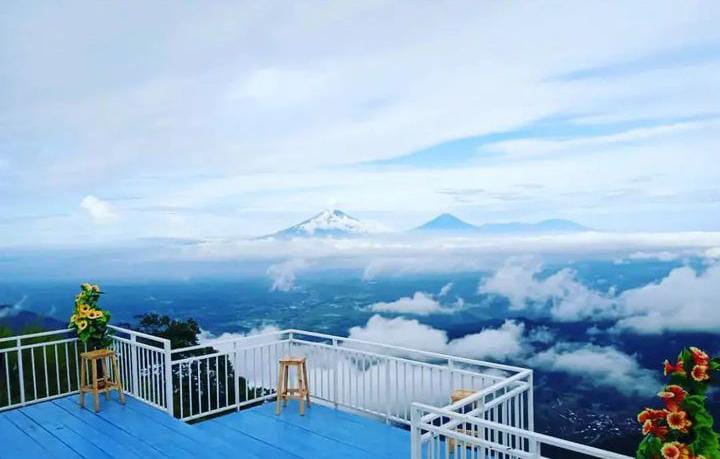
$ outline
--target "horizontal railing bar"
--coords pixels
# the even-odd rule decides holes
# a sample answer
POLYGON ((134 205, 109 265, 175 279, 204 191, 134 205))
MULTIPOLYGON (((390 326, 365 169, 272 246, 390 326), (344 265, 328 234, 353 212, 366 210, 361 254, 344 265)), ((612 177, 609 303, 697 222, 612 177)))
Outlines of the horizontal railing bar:
MULTIPOLYGON (((479 391, 465 398, 441 408, 450 411, 455 411, 471 403, 478 401, 488 395, 504 387, 517 382, 532 374, 532 370, 526 370, 513 376, 512 376, 479 391)), ((423 416, 421 420, 423 422, 428 422, 437 418, 438 416, 428 414, 423 416)))
POLYGON ((160 343, 170 343, 170 340, 165 338, 160 337, 133 330, 120 327, 112 325, 108 325, 108 328, 124 333, 125 333, 139 337, 156 341, 160 343))
POLYGON ((407 348, 375 342, 325 334, 294 329, 289 329, 284 332, 309 336, 326 339, 333 339, 360 344, 377 346, 385 348, 425 355, 444 360, 451 360, 455 362, 476 365, 485 366, 492 368, 515 372, 522 372, 527 370, 523 368, 501 364, 453 356, 445 354, 407 348))
POLYGON ((148 344, 130 340, 126 338, 121 338, 116 336, 112 336, 112 340, 124 343, 129 345, 134 346, 145 349, 155 352, 162 353, 164 352, 162 347, 153 346, 148 344))
MULTIPOLYGON (((436 414, 443 417, 447 417, 457 419, 462 423, 473 424, 480 427, 487 428, 536 441, 549 445, 578 452, 605 459, 633 459, 628 456, 623 455, 581 444, 535 432, 514 427, 447 410, 447 409, 434 407, 420 403, 413 403, 412 406, 417 409, 436 414)), ((422 422, 418 427, 424 430, 433 430, 443 435, 452 436, 458 432, 422 422)), ((477 440, 475 437, 469 437, 463 441, 471 442, 477 440)))
POLYGON ((220 340, 212 340, 208 342, 195 345, 172 350, 172 354, 202 349, 216 345, 218 346, 223 345, 231 344, 242 341, 246 341, 261 338, 267 338, 278 335, 287 334, 286 330, 285 331, 272 332, 257 335, 237 337, 220 340))
POLYGON ((0 338, 0 343, 9 341, 13 341, 22 340, 40 337, 50 336, 54 335, 70 333, 74 333, 74 330, 68 329, 63 329, 61 330, 57 330, 41 332, 29 334, 17 335, 12 336, 8 337, 0 338))
MULTIPOLYGON (((223 356, 229 356, 237 352, 251 350, 265 347, 272 346, 289 342, 289 340, 284 340, 268 343, 264 343, 251 346, 244 347, 240 347, 236 349, 225 351, 217 351, 213 353, 206 354, 197 356, 192 356, 181 359, 173 360, 172 365, 180 364, 194 361, 205 360, 205 359, 223 356)), ((211 347, 213 345, 208 345, 204 348, 211 347)))
POLYGON ((314 346, 318 346, 326 348, 354 354, 361 354, 366 356, 375 357, 386 360, 392 360, 439 370, 450 371, 454 373, 464 374, 469 376, 485 378, 498 381, 503 381, 507 379, 496 375, 475 372, 463 369, 451 368, 446 365, 436 364, 390 355, 380 354, 352 348, 338 346, 334 346, 324 343, 320 343, 298 339, 294 339, 293 342, 314 346))
POLYGON ((61 344, 74 342, 79 341, 78 338, 70 338, 56 341, 36 343, 31 344, 23 345, 19 347, 15 346, 16 347, 6 348, 0 349, 0 353, 11 352, 16 352, 19 350, 23 350, 35 348, 40 347, 53 346, 61 344))

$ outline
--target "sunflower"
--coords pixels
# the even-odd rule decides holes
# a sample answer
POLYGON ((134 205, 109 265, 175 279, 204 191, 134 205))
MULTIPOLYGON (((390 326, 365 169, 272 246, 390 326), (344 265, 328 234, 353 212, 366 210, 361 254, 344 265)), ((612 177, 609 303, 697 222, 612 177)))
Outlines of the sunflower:
POLYGON ((71 324, 76 322, 78 318, 77 314, 73 314, 70 319, 70 322, 71 324))
POLYGON ((92 310, 90 306, 86 304, 80 304, 77 309, 78 313, 79 316, 83 318, 88 316, 89 314, 92 310))
POLYGON ((87 328, 88 324, 87 320, 81 319, 83 320, 78 321, 77 325, 80 331, 82 331, 87 328))
POLYGON ((92 310, 88 313, 87 317, 90 319, 98 319, 102 317, 103 317, 103 315, 102 311, 98 310, 92 310))

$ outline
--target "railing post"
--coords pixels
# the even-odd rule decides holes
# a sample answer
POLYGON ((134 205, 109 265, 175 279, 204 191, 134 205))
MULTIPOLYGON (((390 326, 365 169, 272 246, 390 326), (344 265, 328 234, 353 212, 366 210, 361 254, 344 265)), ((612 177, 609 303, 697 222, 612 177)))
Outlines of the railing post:
POLYGON ((169 414, 174 417, 174 401, 172 367, 172 350, 170 340, 163 341, 165 364, 165 381, 166 403, 166 408, 169 414))
POLYGON ((415 404, 411 404, 411 459, 421 459, 421 442, 420 421, 420 417, 419 408, 415 404))
MULTIPOLYGON (((236 408, 239 412, 241 402, 240 398, 239 369, 238 362, 237 341, 233 341, 233 371, 234 385, 236 408)), ((245 383, 247 388, 247 378, 245 383)))
MULTIPOLYGON (((390 359, 386 357, 385 372, 385 396, 389 398, 390 390, 390 359)), ((385 408, 385 420, 386 424, 390 424, 390 410, 392 398, 386 399, 385 408)))
POLYGON ((139 352, 138 348, 136 344, 137 342, 136 336, 133 332, 130 335, 131 344, 130 361, 131 365, 132 381, 132 389, 131 393, 139 397, 139 379, 138 374, 139 370, 138 368, 139 352))
MULTIPOLYGON (((534 394, 533 371, 529 369, 528 382, 528 405, 527 409, 528 417, 528 430, 534 433, 534 394)), ((540 449, 537 440, 529 439, 529 452, 535 457, 540 457, 540 449)))
MULTIPOLYGON (((23 360, 21 343, 22 339, 17 337, 16 344, 18 351, 18 366, 19 374, 20 396, 21 404, 25 404, 25 390, 24 377, 23 360)), ((11 403, 11 399, 7 402, 11 403)))
POLYGON ((454 389, 455 391, 454 378, 454 363, 452 359, 448 359, 448 366, 450 373, 450 391, 451 393, 454 389))
POLYGON ((333 350, 334 358, 333 381, 333 400, 334 408, 337 410, 338 406, 339 376, 339 365, 340 363, 338 346, 337 339, 333 338, 332 341, 333 350))

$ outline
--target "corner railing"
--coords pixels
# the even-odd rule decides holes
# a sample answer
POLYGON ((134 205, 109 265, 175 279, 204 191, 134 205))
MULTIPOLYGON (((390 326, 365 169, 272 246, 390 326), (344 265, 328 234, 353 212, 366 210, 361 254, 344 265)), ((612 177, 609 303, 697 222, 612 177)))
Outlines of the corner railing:
MULTIPOLYGON (((87 349, 77 338, 72 330, 53 331, 0 338, 0 411, 78 393, 80 381, 80 354, 87 349)), ((165 339, 118 327, 113 327, 112 347, 118 354, 121 381, 126 392, 139 400, 173 414, 172 397, 167 397, 172 391, 168 362, 170 358, 170 342, 165 339)))

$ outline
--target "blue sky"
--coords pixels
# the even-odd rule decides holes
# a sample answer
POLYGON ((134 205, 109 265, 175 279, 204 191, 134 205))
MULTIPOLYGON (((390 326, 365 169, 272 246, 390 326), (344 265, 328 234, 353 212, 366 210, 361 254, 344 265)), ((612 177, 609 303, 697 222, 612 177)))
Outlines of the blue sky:
POLYGON ((0 10, 0 246, 37 246, 99 244, 146 237, 225 238, 268 233, 292 224, 332 205, 356 216, 379 221, 396 230, 410 228, 442 212, 452 212, 474 223, 568 218, 596 228, 617 231, 720 231, 720 30, 720 6, 715 2, 560 2, 554 5, 463 2, 370 2, 287 2, 150 4, 143 2, 65 4, 4 2, 0 10))

